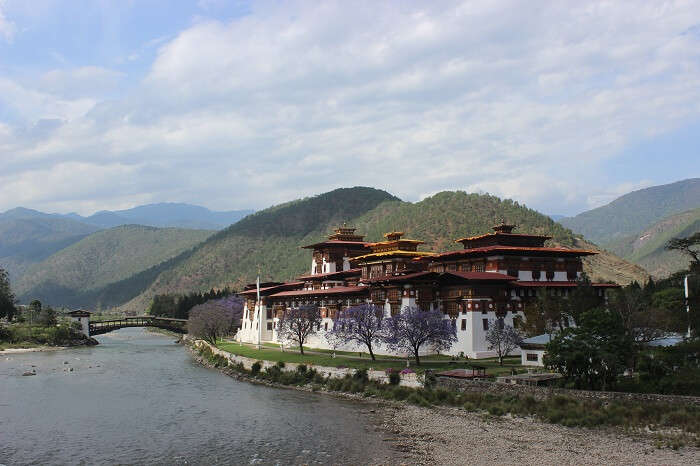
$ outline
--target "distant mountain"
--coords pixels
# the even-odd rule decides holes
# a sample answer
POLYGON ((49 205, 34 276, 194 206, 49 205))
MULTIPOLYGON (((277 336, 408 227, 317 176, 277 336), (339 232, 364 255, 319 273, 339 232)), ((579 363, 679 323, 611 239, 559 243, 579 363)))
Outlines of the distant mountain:
POLYGON ((549 215, 549 216, 553 221, 558 221, 564 218, 566 218, 566 216, 564 215, 554 214, 549 215))
POLYGON ((190 249, 210 236, 214 232, 198 230, 167 228, 163 229, 137 225, 129 225, 96 232, 57 252, 44 260, 29 267, 17 282, 13 283, 13 288, 19 299, 25 303, 36 298, 47 304, 79 307, 107 307, 120 303, 119 298, 113 299, 108 291, 115 284, 148 270, 190 249))
POLYGON ((592 241, 604 246, 614 241, 631 235, 635 235, 650 227, 656 222, 668 216, 700 207, 700 178, 693 178, 669 184, 652 187, 632 192, 618 198, 606 205, 580 214, 574 217, 561 219, 560 223, 566 227, 592 241))
POLYGON ((687 237, 700 231, 700 208, 692 210, 669 216, 655 223, 640 233, 623 237, 609 243, 606 248, 615 254, 642 266, 653 276, 657 278, 663 278, 677 271, 687 269, 690 260, 679 252, 666 250, 665 246, 672 237, 687 237))
MULTIPOLYGON (((502 200, 491 195, 468 194, 464 192, 443 192, 416 203, 403 202, 387 192, 371 188, 358 187, 336 190, 317 196, 275 206, 253 214, 212 236, 189 252, 171 260, 167 266, 145 278, 153 280, 142 293, 121 307, 126 310, 143 311, 156 293, 178 293, 228 286, 236 288, 253 281, 259 269, 263 280, 287 280, 307 271, 310 262, 309 253, 299 246, 321 240, 335 227, 343 222, 353 225, 369 240, 380 240, 385 232, 400 229, 409 237, 426 241, 425 250, 440 251, 460 248, 453 240, 460 237, 489 231, 492 225, 504 218, 519 225, 518 231, 552 235, 551 243, 574 247, 595 247, 576 237, 568 230, 544 215, 510 200, 502 200)), ((605 252, 592 259, 586 259, 585 268, 594 280, 614 279, 621 283, 646 280, 647 275, 642 269, 605 252)))
POLYGON ((105 228, 110 228, 121 225, 130 224, 136 224, 157 227, 168 227, 217 230, 227 227, 253 212, 253 210, 222 211, 218 212, 199 206, 181 203, 160 203, 140 206, 125 210, 111 211, 101 211, 87 217, 82 217, 76 214, 69 214, 72 218, 76 218, 86 223, 105 228))
POLYGON ((58 251, 78 241, 100 228, 71 219, 27 209, 18 208, 0 214, 0 267, 7 270, 13 283, 31 265, 41 261, 58 251))

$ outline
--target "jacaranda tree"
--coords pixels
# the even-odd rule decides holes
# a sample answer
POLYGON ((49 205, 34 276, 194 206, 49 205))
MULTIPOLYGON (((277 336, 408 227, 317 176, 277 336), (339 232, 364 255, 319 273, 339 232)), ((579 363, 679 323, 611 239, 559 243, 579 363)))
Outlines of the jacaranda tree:
POLYGON ((303 307, 288 309, 284 311, 277 325, 278 338, 282 341, 290 341, 298 345, 301 354, 304 354, 303 346, 311 335, 315 334, 318 330, 322 319, 319 308, 315 306, 301 306, 303 307))
POLYGON ((188 332, 193 335, 203 339, 212 344, 216 344, 217 340, 226 335, 230 334, 240 322, 242 316, 243 306, 243 301, 240 297, 230 296, 225 298, 216 300, 211 300, 196 306, 190 310, 188 322, 188 332))
POLYGON ((338 341, 342 344, 353 344, 366 347, 369 354, 372 360, 376 360, 373 350, 374 345, 375 345, 384 339, 384 330, 382 324, 382 310, 378 307, 372 304, 361 304, 340 312, 334 323, 332 331, 328 332, 327 339, 338 341))
POLYGON ((522 338, 518 331, 513 327, 504 323, 502 320, 491 320, 489 324, 489 330, 487 331, 486 338, 488 349, 496 352, 501 366, 503 365, 503 358, 508 355, 514 350, 519 347, 522 342, 522 338))
POLYGON ((400 313, 384 320, 384 341, 391 350, 413 353, 416 363, 420 365, 419 353, 422 348, 428 346, 437 351, 447 350, 457 341, 456 330, 449 319, 445 319, 443 313, 436 311, 424 311, 415 305, 403 308, 400 313))

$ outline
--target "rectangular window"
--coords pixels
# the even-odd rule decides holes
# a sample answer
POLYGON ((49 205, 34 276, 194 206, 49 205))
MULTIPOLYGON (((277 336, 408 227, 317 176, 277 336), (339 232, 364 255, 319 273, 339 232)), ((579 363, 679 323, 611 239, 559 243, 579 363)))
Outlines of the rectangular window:
POLYGON ((467 321, 466 319, 462 319, 461 322, 461 329, 462 331, 466 331, 466 325, 467 321))
POLYGON ((396 289, 390 289, 388 292, 388 297, 390 301, 398 301, 400 298, 400 290, 396 289))
POLYGON ((488 319, 484 319, 482 320, 483 330, 488 331, 489 329, 489 323, 488 319))
POLYGON ((270 331, 272 330, 272 322, 267 322, 267 330, 270 331))
POLYGON ((538 360, 538 355, 535 353, 527 353, 526 356, 527 361, 532 361, 537 362, 538 360))

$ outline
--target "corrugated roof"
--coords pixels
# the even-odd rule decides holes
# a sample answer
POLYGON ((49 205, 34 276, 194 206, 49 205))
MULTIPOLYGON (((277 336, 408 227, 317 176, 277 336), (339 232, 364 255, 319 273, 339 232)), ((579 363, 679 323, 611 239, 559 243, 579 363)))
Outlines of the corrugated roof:
MULTIPOLYGON (((516 285, 524 287, 577 287, 579 282, 573 281, 553 281, 543 280, 541 281, 517 281, 516 285)), ((603 283, 592 283, 591 286, 599 288, 618 288, 621 286, 617 284, 603 283)))
POLYGON ((367 247, 372 243, 361 241, 355 241, 333 240, 327 240, 321 242, 309 245, 302 246, 302 248, 308 249, 326 245, 327 246, 358 246, 367 247))
MULTIPOLYGON (((295 282, 288 282, 277 285, 271 287, 261 288, 260 290, 261 294, 278 289, 283 288, 294 287, 299 286, 303 286, 304 282, 297 281, 295 282)), ((253 289, 247 290, 238 294, 243 295, 250 295, 248 294, 254 295, 256 294, 256 290, 254 287, 253 289)))
POLYGON ((411 257, 426 256, 434 256, 435 253, 428 252, 414 251, 396 250, 388 251, 376 253, 371 253, 356 257, 350 258, 351 261, 371 259, 372 258, 388 257, 395 256, 411 257))
POLYGON ((367 292, 369 291, 367 287, 361 286, 345 286, 343 287, 335 287, 327 289, 311 290, 293 290, 280 292, 270 295, 270 297, 282 297, 305 296, 315 296, 341 294, 351 294, 367 292))
POLYGON ((298 279, 317 279, 330 278, 334 276, 351 276, 361 274, 361 268, 355 268, 344 271, 335 272, 320 274, 310 274, 299 276, 298 279))
POLYGON ((479 235, 457 239, 455 242, 460 243, 467 241, 479 240, 485 238, 498 236, 511 237, 525 237, 543 239, 551 239, 551 236, 545 235, 534 235, 514 233, 496 232, 492 233, 487 233, 479 235))
POLYGON ((598 253, 594 251, 581 249, 573 249, 554 247, 535 247, 513 246, 506 246, 496 245, 477 248, 466 249, 457 251, 450 251, 438 254, 434 257, 441 259, 446 257, 472 255, 476 254, 485 253, 510 252, 529 252, 534 254, 543 253, 553 253, 571 255, 593 255, 598 253))
POLYGON ((491 280, 514 281, 518 278, 496 272, 483 272, 461 271, 448 271, 443 273, 443 275, 453 275, 464 279, 471 280, 491 280))

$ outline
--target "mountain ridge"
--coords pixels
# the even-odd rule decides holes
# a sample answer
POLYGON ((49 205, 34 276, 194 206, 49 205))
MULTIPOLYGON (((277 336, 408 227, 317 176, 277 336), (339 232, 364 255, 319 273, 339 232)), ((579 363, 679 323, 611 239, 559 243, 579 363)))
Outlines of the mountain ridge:
POLYGON ((204 207, 192 204, 163 202, 163 203, 146 204, 127 209, 113 211, 103 210, 88 216, 82 216, 74 212, 66 214, 46 213, 22 207, 12 209, 0 214, 0 219, 7 218, 65 218, 104 229, 124 225, 137 224, 161 228, 183 228, 216 230, 225 228, 255 211, 251 209, 224 211, 213 211, 204 207))
POLYGON ((634 191, 619 197, 605 205, 579 214, 573 217, 560 219, 559 223, 590 240, 603 246, 616 239, 639 233, 661 219, 670 215, 700 207, 700 178, 690 178, 668 184, 655 186, 634 191))
MULTIPOLYGON (((483 233, 503 217, 521 225, 521 233, 552 234, 552 243, 572 247, 582 244, 593 247, 590 243, 583 243, 570 231, 546 216, 510 200, 503 200, 491 195, 469 194, 462 191, 446 191, 414 203, 402 201, 389 193, 371 188, 356 187, 336 190, 313 197, 290 202, 262 210, 215 234, 199 245, 183 260, 173 259, 173 266, 162 270, 146 290, 122 306, 122 310, 143 311, 155 294, 180 293, 228 286, 235 289, 253 281, 259 270, 262 280, 289 280, 307 271, 309 263, 308 251, 299 247, 324 239, 334 227, 346 222, 354 227, 370 241, 380 240, 385 232, 399 228, 409 237, 426 241, 423 250, 447 250, 460 248, 453 240, 466 235, 483 233), (370 199, 358 202, 363 195, 368 195, 370 199), (355 202, 350 206, 342 206, 346 202, 355 202)), ((607 268, 603 273, 595 271, 596 263, 587 259, 584 263, 586 270, 599 280, 645 281, 648 275, 642 269, 602 251, 597 263, 607 268)))
MULTIPOLYGON (((126 280, 158 265, 190 249, 210 236, 214 232, 203 230, 161 228, 139 225, 124 225, 110 229, 100 230, 61 250, 42 261, 31 266, 13 286, 18 298, 25 302, 35 299, 53 305, 81 306, 88 303, 82 302, 81 296, 99 295, 98 291, 107 288, 112 284, 126 280)), ((92 305, 103 304, 98 301, 92 305)))

